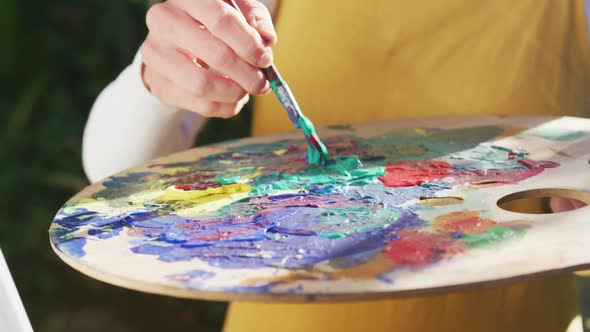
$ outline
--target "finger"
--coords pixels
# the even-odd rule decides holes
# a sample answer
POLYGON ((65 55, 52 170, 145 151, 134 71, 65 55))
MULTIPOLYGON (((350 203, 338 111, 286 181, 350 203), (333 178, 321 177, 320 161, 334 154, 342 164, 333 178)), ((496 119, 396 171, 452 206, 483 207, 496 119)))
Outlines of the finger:
POLYGON ((228 78, 216 74, 195 64, 184 55, 175 49, 159 46, 148 36, 141 48, 142 59, 151 66, 153 70, 170 80, 176 85, 185 90, 189 94, 214 101, 225 102, 236 102, 243 98, 246 92, 242 87, 228 78))
POLYGON ((187 14, 174 7, 169 6, 152 15, 152 19, 147 21, 161 21, 159 28, 153 30, 155 37, 163 40, 196 56, 204 61, 213 69, 224 76, 228 76, 236 82, 251 94, 259 95, 268 90, 268 84, 261 70, 249 64, 235 53, 230 47, 214 36, 201 24, 197 22, 187 14))
POLYGON ((581 201, 577 200, 573 199, 575 200, 571 200, 574 210, 575 209, 581 208, 586 206, 587 204, 581 201))
POLYGON ((213 117, 228 118, 237 115, 243 107, 248 102, 248 94, 238 102, 230 103, 224 103, 206 100, 187 93, 165 77, 157 72, 146 66, 145 76, 151 83, 151 93, 159 99, 163 103, 173 107, 195 112, 207 117, 213 117))
POLYGON ((260 2, 255 0, 236 0, 237 4, 251 26, 258 31, 266 45, 272 45, 276 44, 278 37, 275 30, 271 15, 266 6, 260 2))
POLYGON ((571 208, 569 208, 569 203, 567 200, 560 197, 551 197, 550 202, 549 200, 550 209, 554 212, 562 212, 567 211, 571 208))
POLYGON ((177 0, 182 2, 182 7, 193 19, 202 23, 211 33, 230 47, 239 56, 255 67, 261 68, 270 66, 273 61, 273 57, 271 48, 265 45, 259 32, 254 28, 248 24, 245 17, 230 5, 221 0, 203 0, 197 1, 177 0))
POLYGON ((562 197, 552 197, 550 200, 550 207, 553 212, 564 212, 574 210, 585 206, 587 205, 583 202, 573 199, 566 198, 562 197))

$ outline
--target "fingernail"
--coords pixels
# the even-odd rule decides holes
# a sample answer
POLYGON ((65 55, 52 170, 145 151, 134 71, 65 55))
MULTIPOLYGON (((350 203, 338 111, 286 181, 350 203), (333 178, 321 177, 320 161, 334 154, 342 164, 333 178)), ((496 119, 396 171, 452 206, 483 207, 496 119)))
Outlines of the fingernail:
POLYGON ((260 59, 258 60, 257 65, 261 68, 265 68, 271 65, 273 61, 273 55, 272 50, 270 47, 266 47, 264 53, 260 59))
POLYGON ((238 105, 240 109, 242 108, 248 103, 249 99, 249 95, 246 95, 245 97, 238 101, 238 105))
POLYGON ((261 91, 260 94, 261 95, 265 95, 269 93, 271 89, 270 86, 269 82, 267 80, 264 87, 261 91))
POLYGON ((275 33, 267 33, 266 36, 263 37, 263 42, 264 42, 266 46, 276 45, 278 38, 275 33))

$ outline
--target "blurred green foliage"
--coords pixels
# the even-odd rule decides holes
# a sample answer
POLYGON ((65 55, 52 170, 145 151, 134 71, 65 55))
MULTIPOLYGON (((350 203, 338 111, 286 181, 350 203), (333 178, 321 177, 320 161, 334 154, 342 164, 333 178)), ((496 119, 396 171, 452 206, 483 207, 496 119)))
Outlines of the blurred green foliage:
MULTIPOLYGON (((3 44, 0 54, 0 74, 2 85, 0 101, 2 116, 0 135, 1 186, 0 215, 0 243, 34 328, 38 331, 131 331, 220 330, 226 305, 219 303, 179 300, 129 291, 95 281, 69 268, 56 257, 49 246, 47 230, 54 215, 66 200, 88 184, 81 166, 81 139, 87 115, 96 96, 132 59, 146 33, 144 18, 148 4, 142 0, 81 0, 29 1, 1 0, 0 5, 0 39, 3 44)), ((199 138, 202 143, 245 136, 249 131, 249 111, 230 121, 212 120, 199 138)))

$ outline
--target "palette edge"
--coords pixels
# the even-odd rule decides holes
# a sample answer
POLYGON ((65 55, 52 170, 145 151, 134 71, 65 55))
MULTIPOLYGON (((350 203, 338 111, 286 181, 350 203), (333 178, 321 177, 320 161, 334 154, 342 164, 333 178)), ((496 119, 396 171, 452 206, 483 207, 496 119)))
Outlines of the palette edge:
POLYGON ((557 276, 564 273, 581 271, 590 269, 590 263, 545 270, 541 271, 498 279, 481 281, 452 285, 414 289, 380 292, 325 294, 317 293, 313 294, 299 293, 268 293, 246 292, 208 291, 175 287, 175 286, 132 279, 104 272, 72 259, 56 248, 50 239, 51 248, 62 261, 71 268, 91 278, 110 285, 150 294, 186 299, 227 302, 298 303, 310 303, 345 302, 375 300, 399 299, 420 296, 433 296, 447 293, 468 292, 477 289, 492 288, 514 284, 520 282, 540 280, 557 276))

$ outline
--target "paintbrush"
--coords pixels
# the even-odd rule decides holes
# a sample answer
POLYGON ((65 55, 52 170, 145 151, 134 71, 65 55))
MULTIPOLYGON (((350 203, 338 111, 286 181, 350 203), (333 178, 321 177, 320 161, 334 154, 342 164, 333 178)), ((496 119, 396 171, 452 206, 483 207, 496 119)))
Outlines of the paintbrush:
MULTIPOLYGON (((282 78, 277 70, 276 66, 272 65, 262 70, 270 84, 271 88, 284 108, 287 112, 290 119, 296 127, 301 129, 305 136, 308 146, 308 162, 312 164, 323 165, 329 160, 329 155, 326 147, 319 138, 311 121, 304 115, 299 107, 293 94, 287 84, 282 78)), ((237 4, 234 0, 224 0, 231 5, 241 14, 245 17, 237 4)))

